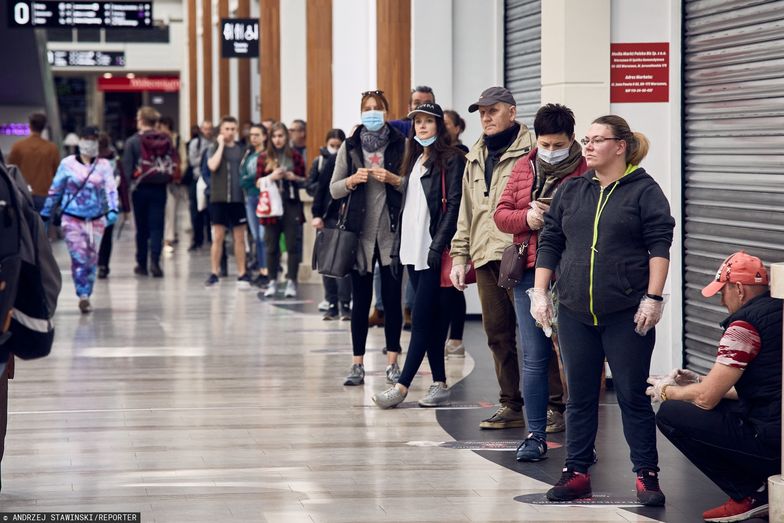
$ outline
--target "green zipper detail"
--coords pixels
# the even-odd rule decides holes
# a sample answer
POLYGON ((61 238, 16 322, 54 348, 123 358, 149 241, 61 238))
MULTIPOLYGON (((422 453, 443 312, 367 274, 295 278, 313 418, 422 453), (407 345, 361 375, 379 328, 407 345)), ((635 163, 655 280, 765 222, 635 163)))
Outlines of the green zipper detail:
MULTIPOLYGON (((593 295, 594 273, 594 269, 596 249, 596 245, 598 242, 598 227, 601 215, 609 200, 613 192, 618 185, 620 179, 614 182, 603 203, 602 200, 605 188, 601 187, 594 219, 593 228, 593 237, 591 247, 589 282, 589 308, 592 318, 594 327, 598 325, 598 319, 594 311, 593 295)), ((639 165, 633 165, 629 164, 622 178, 637 169, 639 165)))

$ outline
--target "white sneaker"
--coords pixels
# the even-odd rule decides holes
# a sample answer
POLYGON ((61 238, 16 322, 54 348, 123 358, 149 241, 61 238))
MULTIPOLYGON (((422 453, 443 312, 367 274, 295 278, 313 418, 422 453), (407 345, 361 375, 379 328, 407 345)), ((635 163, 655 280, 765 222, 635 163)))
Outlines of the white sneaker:
POLYGON ((424 397, 418 401, 419 406, 424 407, 437 407, 446 406, 450 404, 451 391, 447 387, 446 383, 442 382, 434 382, 430 387, 425 397, 424 397))
POLYGON ((264 292, 264 296, 268 298, 273 297, 275 297, 277 293, 277 282, 273 281, 270 281, 267 288, 264 292))
POLYGON ((284 294, 285 298, 294 298, 297 296, 297 292, 296 283, 292 280, 288 280, 284 294))
POLYGON ((327 300, 322 300, 318 305, 318 310, 324 312, 328 310, 329 310, 330 304, 327 300))

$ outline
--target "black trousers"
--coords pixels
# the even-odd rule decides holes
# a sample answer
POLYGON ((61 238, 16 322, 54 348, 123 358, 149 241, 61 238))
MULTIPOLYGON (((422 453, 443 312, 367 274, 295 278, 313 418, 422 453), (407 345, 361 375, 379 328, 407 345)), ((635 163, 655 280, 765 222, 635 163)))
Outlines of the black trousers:
POLYGON ((300 260, 297 243, 297 238, 301 235, 303 219, 303 207, 301 202, 283 199, 284 211, 283 216, 277 218, 276 223, 264 224, 265 244, 268 270, 270 281, 275 281, 279 272, 281 252, 280 247, 280 238, 281 234, 285 235, 287 255, 287 278, 296 282, 297 280, 300 260))
MULTIPOLYGON (((355 269, 351 273, 353 305, 351 315, 351 328, 353 352, 354 356, 364 356, 366 349, 366 345, 368 330, 368 322, 373 292, 373 271, 361 275, 355 269)), ((401 352, 400 340, 402 328, 401 280, 394 277, 390 266, 379 266, 381 278, 382 299, 385 306, 384 327, 387 351, 396 352, 401 352)), ((375 255, 373 262, 370 266, 376 266, 375 255)))
POLYGON ((449 333, 449 339, 462 340, 466 316, 466 301, 464 293, 452 287, 448 288, 443 288, 449 296, 451 307, 451 319, 449 333))
POLYGON ((132 199, 136 229, 136 261, 139 267, 147 268, 148 252, 152 263, 158 264, 161 257, 164 228, 166 196, 167 198, 166 185, 140 184, 133 192, 132 199))
POLYGON ((98 258, 98 267, 104 267, 108 269, 110 261, 113 245, 113 235, 114 225, 106 225, 99 249, 98 258))
POLYGON ((428 269, 421 271, 415 271, 413 266, 408 266, 408 273, 415 292, 414 306, 412 312, 411 337, 408 352, 399 382, 406 387, 410 386, 426 354, 431 369, 433 382, 446 382, 446 378, 444 358, 444 346, 450 321, 452 307, 450 303, 450 298, 449 288, 440 288, 440 269, 428 269))
POLYGON ((558 311, 558 329, 569 394, 566 411, 567 466, 584 473, 593 462, 593 450, 598 427, 598 413, 601 376, 605 358, 610 366, 621 412, 624 435, 629 446, 634 472, 644 468, 658 471, 658 461, 655 418, 650 399, 645 393, 655 339, 655 329, 651 329, 645 337, 635 334, 633 318, 636 308, 617 314, 612 323, 595 326, 583 323, 567 308, 561 305, 558 311))
POLYGON ((209 216, 207 210, 199 211, 197 201, 196 180, 188 186, 189 194, 189 207, 192 230, 192 245, 196 247, 200 247, 204 244, 205 238, 205 231, 209 240, 210 233, 209 216))
POLYGON ((331 305, 337 305, 338 302, 346 304, 351 301, 351 292, 352 288, 350 275, 342 278, 335 278, 322 276, 322 280, 325 293, 325 300, 331 305))
POLYGON ((779 474, 781 470, 781 450, 779 441, 765 441, 758 437, 754 428, 736 412, 738 401, 722 400, 713 410, 704 410, 689 402, 670 400, 663 402, 656 416, 656 422, 663 435, 677 448, 703 473, 734 500, 738 501, 753 494, 761 487, 766 485, 768 477, 779 474))

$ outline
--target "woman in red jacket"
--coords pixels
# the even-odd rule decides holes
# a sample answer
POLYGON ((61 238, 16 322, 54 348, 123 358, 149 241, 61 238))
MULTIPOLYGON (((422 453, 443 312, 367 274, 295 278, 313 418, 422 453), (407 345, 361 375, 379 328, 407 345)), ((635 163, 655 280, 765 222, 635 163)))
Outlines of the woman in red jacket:
POLYGON ((515 164, 509 181, 495 211, 494 220, 501 232, 512 233, 516 244, 529 242, 526 269, 522 280, 514 289, 515 305, 521 349, 518 353, 521 369, 525 407, 530 433, 517 450, 517 461, 540 461, 546 457, 547 406, 549 397, 548 368, 553 352, 552 342, 536 324, 530 313, 530 301, 525 291, 533 285, 538 231, 542 230, 544 214, 548 211, 550 202, 559 185, 568 179, 582 174, 588 169, 580 145, 575 141, 573 112, 562 104, 547 104, 537 112, 533 126, 537 137, 537 147, 515 164))

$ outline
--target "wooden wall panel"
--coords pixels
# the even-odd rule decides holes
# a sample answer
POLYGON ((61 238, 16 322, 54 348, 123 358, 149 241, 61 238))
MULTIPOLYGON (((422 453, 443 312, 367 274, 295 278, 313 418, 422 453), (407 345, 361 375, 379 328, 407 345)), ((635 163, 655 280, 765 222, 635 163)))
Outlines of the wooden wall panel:
POLYGON ((261 113, 262 119, 272 118, 279 121, 281 114, 280 44, 280 0, 260 0, 260 77, 261 113))
MULTIPOLYGON (((241 124, 251 119, 251 107, 250 90, 251 86, 250 73, 250 67, 251 59, 238 59, 238 118, 241 124)), ((239 0, 238 4, 237 13, 237 18, 246 18, 250 17, 250 0, 239 0)))
MULTIPOLYGON (((231 82, 229 60, 221 57, 222 50, 218 47, 217 52, 219 57, 219 72, 218 76, 219 90, 219 116, 222 117, 230 114, 230 94, 231 82)), ((220 21, 225 18, 229 18, 228 5, 228 0, 219 0, 218 5, 218 33, 220 34, 223 29, 220 21)))
POLYGON ((396 119, 404 117, 407 113, 411 86, 411 44, 411 2, 398 0, 377 0, 377 88, 384 91, 390 103, 389 119, 396 119))
MULTIPOLYGON (((189 107, 189 125, 198 124, 198 78, 197 55, 197 21, 196 10, 197 4, 196 0, 188 0, 187 5, 188 57, 188 85, 189 107)), ((180 134, 183 136, 190 136, 189 130, 182 129, 180 134)))
POLYGON ((203 32, 202 36, 203 50, 202 70, 204 91, 203 96, 203 112, 205 120, 213 120, 213 95, 212 88, 213 78, 212 55, 212 19, 211 0, 202 0, 202 8, 203 12, 202 21, 202 28, 203 32))
POLYGON ((308 165, 316 156, 327 132, 332 126, 333 117, 332 112, 333 93, 332 88, 332 0, 308 0, 307 5, 307 139, 308 165))

